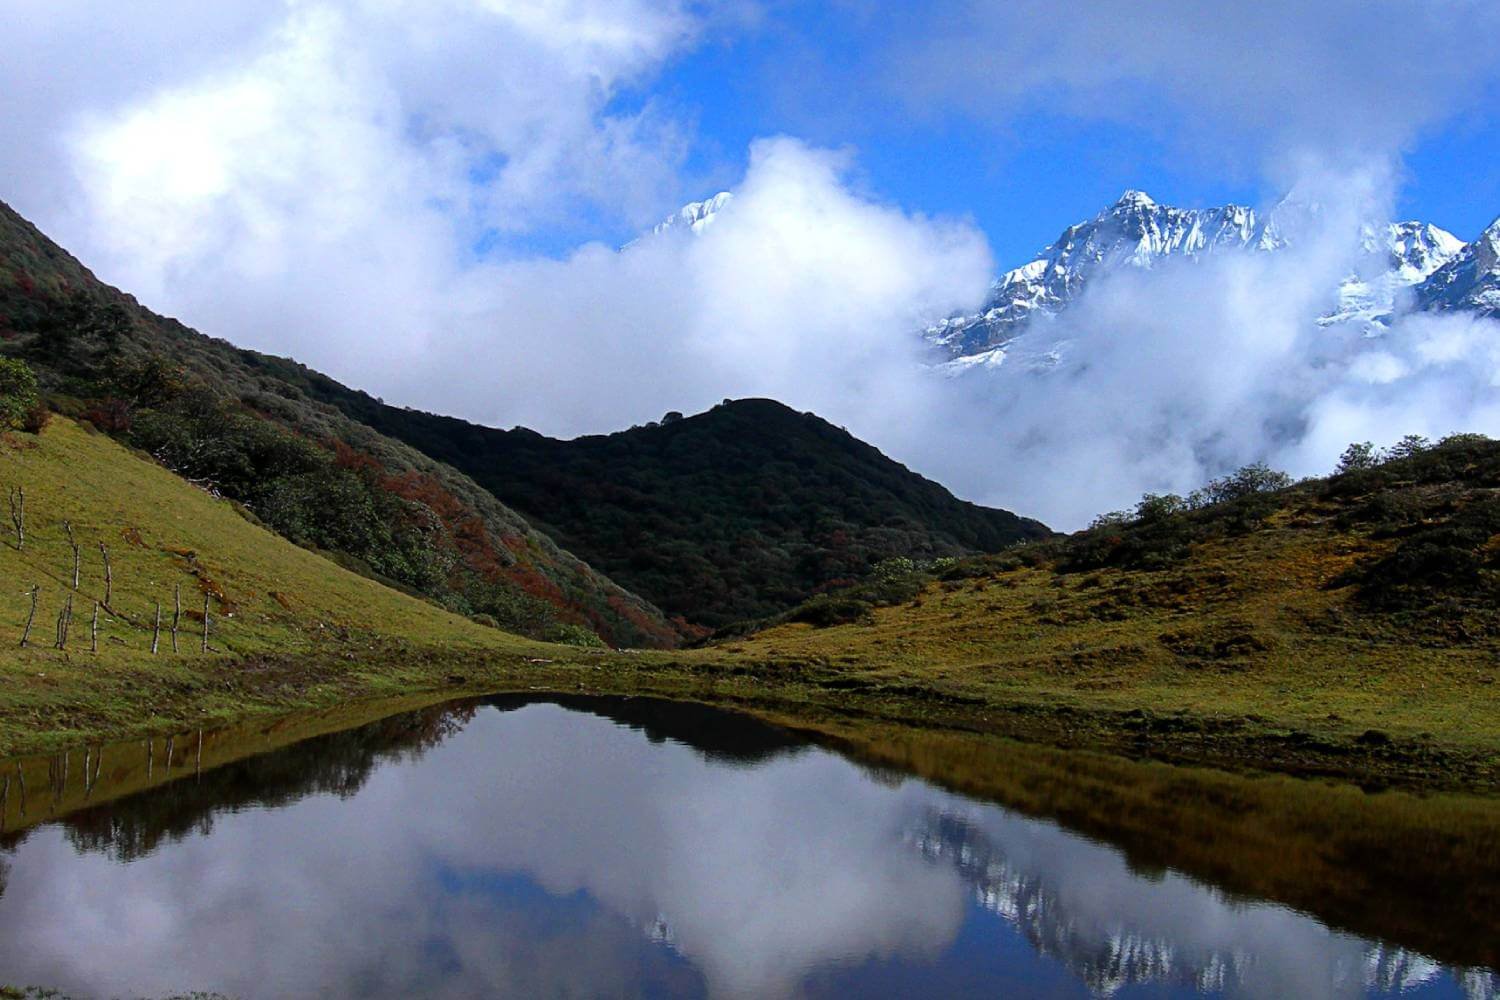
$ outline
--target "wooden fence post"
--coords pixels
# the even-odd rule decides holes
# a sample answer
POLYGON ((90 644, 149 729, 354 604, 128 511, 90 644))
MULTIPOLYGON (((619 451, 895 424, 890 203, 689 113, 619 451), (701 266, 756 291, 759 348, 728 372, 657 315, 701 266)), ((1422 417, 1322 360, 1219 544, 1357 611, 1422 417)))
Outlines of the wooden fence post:
POLYGON ((161 624, 161 605, 158 601, 155 606, 155 619, 151 647, 151 652, 154 656, 158 652, 160 628, 161 624))
POLYGON ((59 613, 57 628, 57 639, 56 648, 61 650, 66 648, 66 644, 72 613, 72 596, 70 593, 63 608, 59 613))
POLYGON ((17 546, 18 550, 24 549, 25 534, 24 521, 24 487, 12 487, 9 492, 10 516, 17 538, 17 546))
POLYGON ((21 648, 28 645, 29 637, 33 624, 37 606, 39 591, 39 585, 34 585, 31 591, 31 596, 30 609, 29 613, 20 643, 21 648))
POLYGON ((171 627, 171 639, 172 651, 175 655, 178 651, 178 639, 179 625, 181 613, 180 590, 180 584, 174 584, 174 610, 171 627))
POLYGON ((97 654, 98 650, 98 626, 100 606, 99 601, 94 601, 93 612, 91 626, 91 652, 97 654))
POLYGON ((107 606, 111 604, 112 600, 112 575, 109 554, 107 548, 101 540, 99 546, 103 563, 105 588, 103 603, 107 606))
POLYGON ((77 543, 70 521, 65 519, 63 524, 73 556, 73 581, 72 586, 74 590, 78 589, 80 581, 80 549, 77 543))

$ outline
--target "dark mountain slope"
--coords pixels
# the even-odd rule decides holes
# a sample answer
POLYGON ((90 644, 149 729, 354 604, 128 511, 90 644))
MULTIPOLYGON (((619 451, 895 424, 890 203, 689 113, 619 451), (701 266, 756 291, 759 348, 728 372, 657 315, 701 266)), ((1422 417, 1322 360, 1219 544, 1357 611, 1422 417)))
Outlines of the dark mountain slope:
POLYGON ((672 645, 680 636, 656 608, 618 586, 558 546, 467 476, 303 393, 295 383, 277 377, 277 371, 311 373, 289 361, 270 359, 209 337, 142 307, 135 299, 97 280, 85 267, 7 206, 0 202, 0 351, 28 361, 57 405, 147 452, 175 471, 244 504, 254 515, 294 541, 323 550, 345 565, 465 614, 488 614, 508 629, 541 638, 568 639, 591 631, 618 645, 672 645))
POLYGON ((924 559, 993 550, 1050 534, 1043 524, 1010 513, 967 503, 822 419, 769 400, 728 401, 703 414, 611 434, 562 441, 524 429, 505 431, 388 405, 303 368, 264 357, 261 362, 281 380, 296 382, 303 393, 461 470, 548 531, 559 543, 666 610, 695 624, 713 626, 777 613, 823 588, 864 575, 876 561, 893 557, 924 559))

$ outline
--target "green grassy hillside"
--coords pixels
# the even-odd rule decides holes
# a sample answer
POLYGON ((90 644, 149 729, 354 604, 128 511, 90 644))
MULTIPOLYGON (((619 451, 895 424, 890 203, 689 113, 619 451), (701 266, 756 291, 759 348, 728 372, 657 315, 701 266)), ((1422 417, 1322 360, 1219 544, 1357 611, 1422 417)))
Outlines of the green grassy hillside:
POLYGON ((1339 755, 1416 753, 1436 778, 1451 764, 1447 751, 1470 755, 1491 771, 1500 759, 1500 443, 1466 436, 1383 466, 1181 512, 1108 519, 1090 531, 986 558, 898 574, 806 605, 774 626, 718 646, 712 653, 766 677, 789 672, 851 698, 916 697, 943 711, 1016 716, 1012 721, 1071 740, 1107 730, 1109 742, 1142 748, 1196 747, 1200 756, 1245 754, 1245 761, 1311 754, 1335 771, 1339 755))
POLYGON ((76 592, 73 648, 80 649, 93 600, 103 600, 104 577, 99 542, 106 544, 111 561, 114 618, 106 615, 104 650, 130 660, 147 653, 148 623, 159 600, 171 614, 173 587, 180 588, 192 641, 184 637, 180 645, 198 650, 203 597, 210 597, 212 646, 226 654, 244 654, 303 649, 330 631, 488 648, 510 641, 508 636, 357 575, 250 522, 231 503, 188 485, 175 475, 125 450, 106 436, 59 417, 40 435, 14 433, 0 449, 0 484, 25 488, 26 540, 18 551, 13 531, 0 548, 0 570, 8 584, 3 595, 6 622, 15 625, 12 646, 19 637, 32 583, 42 588, 33 642, 46 646, 60 600, 76 592), (72 592, 72 553, 62 521, 70 521, 81 552, 80 588, 72 592))
POLYGON ((439 600, 455 611, 490 615, 510 629, 538 637, 563 638, 583 628, 619 646, 674 646, 681 636, 659 610, 577 559, 461 472, 312 399, 253 354, 198 333, 143 307, 129 296, 100 282, 79 262, 0 202, 0 352, 26 359, 59 406, 144 449, 189 478, 208 483, 253 507, 270 526, 288 537, 338 553, 348 566, 439 600))
POLYGON ((26 543, 18 550, 13 531, 0 538, 0 714, 35 738, 50 728, 131 728, 150 723, 153 690, 164 689, 163 701, 191 692, 205 718, 229 719, 243 712, 242 688, 254 681, 258 700, 275 704, 278 684, 262 685, 265 672, 299 673, 294 686, 352 683, 387 669, 395 682, 401 663, 429 657, 514 659, 556 654, 557 647, 543 646, 470 621, 353 573, 248 521, 230 502, 212 496, 100 435, 59 417, 40 435, 10 434, 0 444, 0 493, 19 486, 25 493, 26 543), (113 581, 110 605, 99 613, 99 653, 90 652, 93 608, 105 595, 101 541, 109 552, 113 581), (57 617, 71 594, 74 617, 65 650, 55 648, 57 617), (73 558, 63 521, 70 522, 82 555, 79 588, 72 589, 73 558), (180 590, 183 611, 176 654, 170 637, 174 588, 180 590), (33 585, 41 588, 28 647, 20 648, 33 585), (209 602, 211 652, 200 650, 204 596, 209 602), (157 654, 150 652, 157 603, 164 616, 157 654), (303 667, 287 666, 288 657, 302 658, 303 667))

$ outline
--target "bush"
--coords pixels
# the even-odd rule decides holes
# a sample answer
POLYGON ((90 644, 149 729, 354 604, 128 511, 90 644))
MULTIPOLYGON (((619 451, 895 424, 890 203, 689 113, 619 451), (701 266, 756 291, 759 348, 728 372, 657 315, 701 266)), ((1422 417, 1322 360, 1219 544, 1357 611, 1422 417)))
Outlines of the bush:
POLYGON ((25 414, 22 421, 21 429, 32 434, 40 434, 50 422, 52 415, 50 408, 39 399, 25 414))
POLYGON ((789 613, 788 621, 806 623, 821 628, 869 620, 873 607, 869 602, 846 596, 836 595, 825 595, 810 600, 789 613))
POLYGON ((607 648, 605 642, 594 632, 585 626, 572 623, 560 623, 549 629, 545 636, 547 641, 565 645, 586 648, 607 648))
POLYGON ((35 375, 26 363, 18 359, 0 357, 0 429, 10 430, 21 429, 26 425, 28 417, 40 402, 35 375))

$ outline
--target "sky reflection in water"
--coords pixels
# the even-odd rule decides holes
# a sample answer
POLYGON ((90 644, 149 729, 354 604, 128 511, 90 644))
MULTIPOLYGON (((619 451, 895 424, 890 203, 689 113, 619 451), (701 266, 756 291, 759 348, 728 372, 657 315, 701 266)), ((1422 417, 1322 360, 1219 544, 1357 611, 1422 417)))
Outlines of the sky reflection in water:
POLYGON ((781 734, 750 725, 729 746, 706 751, 558 705, 501 703, 447 717, 464 725, 424 751, 359 744, 357 734, 312 753, 306 746, 266 756, 230 796, 181 782, 97 811, 91 818, 36 829, 14 849, 0 902, 0 982, 47 984, 82 993, 126 996, 203 988, 241 996, 527 996, 1174 995, 1495 997, 1493 973, 1444 969, 1416 955, 1335 932, 1280 906, 1233 901, 1176 873, 1133 873, 1119 852, 1042 822, 862 767, 821 749, 795 747, 781 734))

